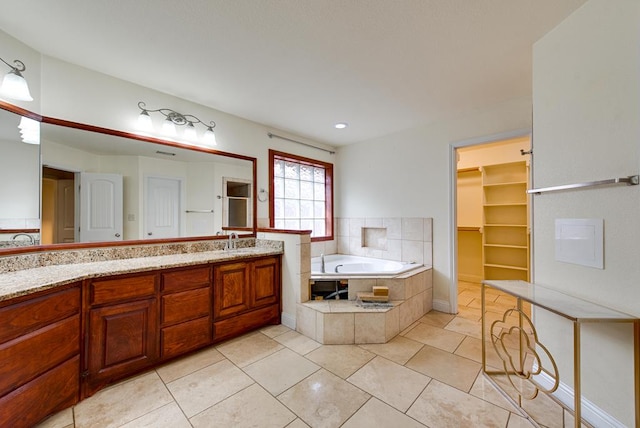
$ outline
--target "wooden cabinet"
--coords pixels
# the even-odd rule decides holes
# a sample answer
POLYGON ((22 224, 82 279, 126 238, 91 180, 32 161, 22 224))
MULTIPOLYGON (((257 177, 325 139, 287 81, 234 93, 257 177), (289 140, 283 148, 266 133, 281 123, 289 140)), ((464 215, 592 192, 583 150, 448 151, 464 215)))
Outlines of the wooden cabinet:
POLYGON ((161 358, 167 359, 210 344, 212 340, 212 305, 211 301, 212 289, 212 267, 208 265, 200 267, 191 267, 162 273, 162 283, 160 324, 161 324, 160 338, 161 358))
POLYGON ((87 362, 85 376, 86 380, 83 390, 83 396, 89 396, 105 385, 130 374, 150 366, 156 362, 159 356, 157 334, 158 323, 156 294, 158 289, 159 273, 135 275, 88 281, 87 285, 90 305, 88 313, 87 332, 88 341, 86 358, 87 362))
POLYGON ((250 273, 251 265, 247 262, 238 262, 236 263, 223 264, 214 267, 214 319, 216 320, 240 313, 248 310, 250 306, 249 294, 250 292, 250 273))
POLYGON ((57 291, 38 296, 19 299, 4 303, 0 309, 0 396, 0 426, 23 427, 31 426, 51 414, 77 403, 79 399, 80 352, 80 323, 81 293, 79 283, 57 291))
POLYGON ((0 426, 23 427, 32 426, 49 415, 72 405, 109 384, 170 359, 262 326, 280 322, 280 256, 270 256, 240 261, 224 262, 91 279, 44 293, 0 302, 0 426))
POLYGON ((510 279, 527 281, 529 277, 529 259, 528 200, 527 189, 528 167, 525 161, 493 165, 483 167, 483 270, 484 279, 493 280, 501 280, 510 279))
POLYGON ((214 341, 219 341, 238 335, 262 325, 271 324, 276 324, 280 322, 280 291, 281 287, 280 264, 280 256, 263 258, 258 260, 221 265, 214 268, 214 341))

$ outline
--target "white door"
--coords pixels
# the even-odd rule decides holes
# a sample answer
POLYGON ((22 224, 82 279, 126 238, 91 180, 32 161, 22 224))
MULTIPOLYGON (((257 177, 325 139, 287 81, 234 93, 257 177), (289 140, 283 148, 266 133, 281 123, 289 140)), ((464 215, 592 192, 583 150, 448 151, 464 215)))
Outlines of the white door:
POLYGON ((115 174, 80 173, 80 196, 79 241, 84 242, 117 241, 122 240, 123 226, 123 183, 122 176, 115 174))
POLYGON ((180 198, 181 179, 153 177, 147 177, 146 181, 145 204, 145 238, 152 239, 174 238, 180 236, 180 198))

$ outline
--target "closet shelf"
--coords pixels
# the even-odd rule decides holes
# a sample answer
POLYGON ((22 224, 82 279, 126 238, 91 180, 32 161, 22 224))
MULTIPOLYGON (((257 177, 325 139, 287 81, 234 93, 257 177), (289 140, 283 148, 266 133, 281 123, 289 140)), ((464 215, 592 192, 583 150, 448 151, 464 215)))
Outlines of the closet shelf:
POLYGON ((527 227, 527 225, 525 224, 510 224, 492 223, 487 223, 489 224, 484 224, 484 227, 527 227))
POLYGON ((525 246, 519 245, 496 244, 490 244, 487 243, 483 244, 485 247, 498 248, 503 248, 518 249, 522 249, 526 250, 528 248, 525 244, 525 246))
POLYGON ((527 182, 525 181, 512 181, 514 182, 509 182, 491 183, 487 183, 483 184, 483 187, 494 187, 515 186, 525 186, 526 188, 527 182))
POLYGON ((522 203, 518 202, 510 203, 512 202, 507 202, 503 203, 498 203, 488 204, 484 204, 484 207, 503 207, 518 206, 522 206, 526 207, 527 205, 527 203, 526 202, 522 203))
POLYGON ((528 271, 528 267, 522 267, 510 265, 493 264, 489 264, 487 263, 483 266, 488 267, 516 270, 521 271, 528 271))

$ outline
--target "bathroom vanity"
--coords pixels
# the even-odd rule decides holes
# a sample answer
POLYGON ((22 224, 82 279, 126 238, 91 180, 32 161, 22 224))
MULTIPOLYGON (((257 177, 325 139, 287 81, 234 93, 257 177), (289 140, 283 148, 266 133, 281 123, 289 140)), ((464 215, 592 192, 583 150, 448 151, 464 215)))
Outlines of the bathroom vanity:
MULTIPOLYGON (((47 267, 32 269, 32 278, 42 275, 49 276, 46 287, 34 287, 33 292, 21 291, 19 296, 4 298, 0 303, 0 403, 0 426, 31 426, 51 414, 70 406, 87 397, 109 384, 189 352, 238 335, 267 324, 280 323, 281 249, 266 248, 224 252, 218 251, 139 258, 76 265, 56 266, 47 274, 47 267), (120 266, 113 274, 103 272, 106 263, 111 269, 120 266), (74 271, 84 272, 71 282, 74 271), (56 284, 55 271, 59 274, 61 284, 56 284)), ((27 279, 29 272, 5 273, 15 279, 23 275, 27 279)))

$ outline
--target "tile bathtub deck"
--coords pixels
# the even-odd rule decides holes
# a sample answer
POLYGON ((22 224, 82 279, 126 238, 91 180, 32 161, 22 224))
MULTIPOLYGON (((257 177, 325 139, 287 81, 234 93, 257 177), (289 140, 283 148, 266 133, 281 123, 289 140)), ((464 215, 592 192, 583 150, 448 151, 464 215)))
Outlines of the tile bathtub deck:
MULTIPOLYGON (((511 428, 530 426, 484 378, 480 371, 480 318, 478 285, 460 283, 461 306, 458 316, 432 311, 388 343, 372 345, 322 345, 282 325, 269 327, 207 349, 112 386, 43 422, 39 427, 228 427, 232 426, 281 427, 431 427, 486 426, 511 428)), ((499 307, 510 307, 514 302, 497 293, 489 298, 499 307)))

